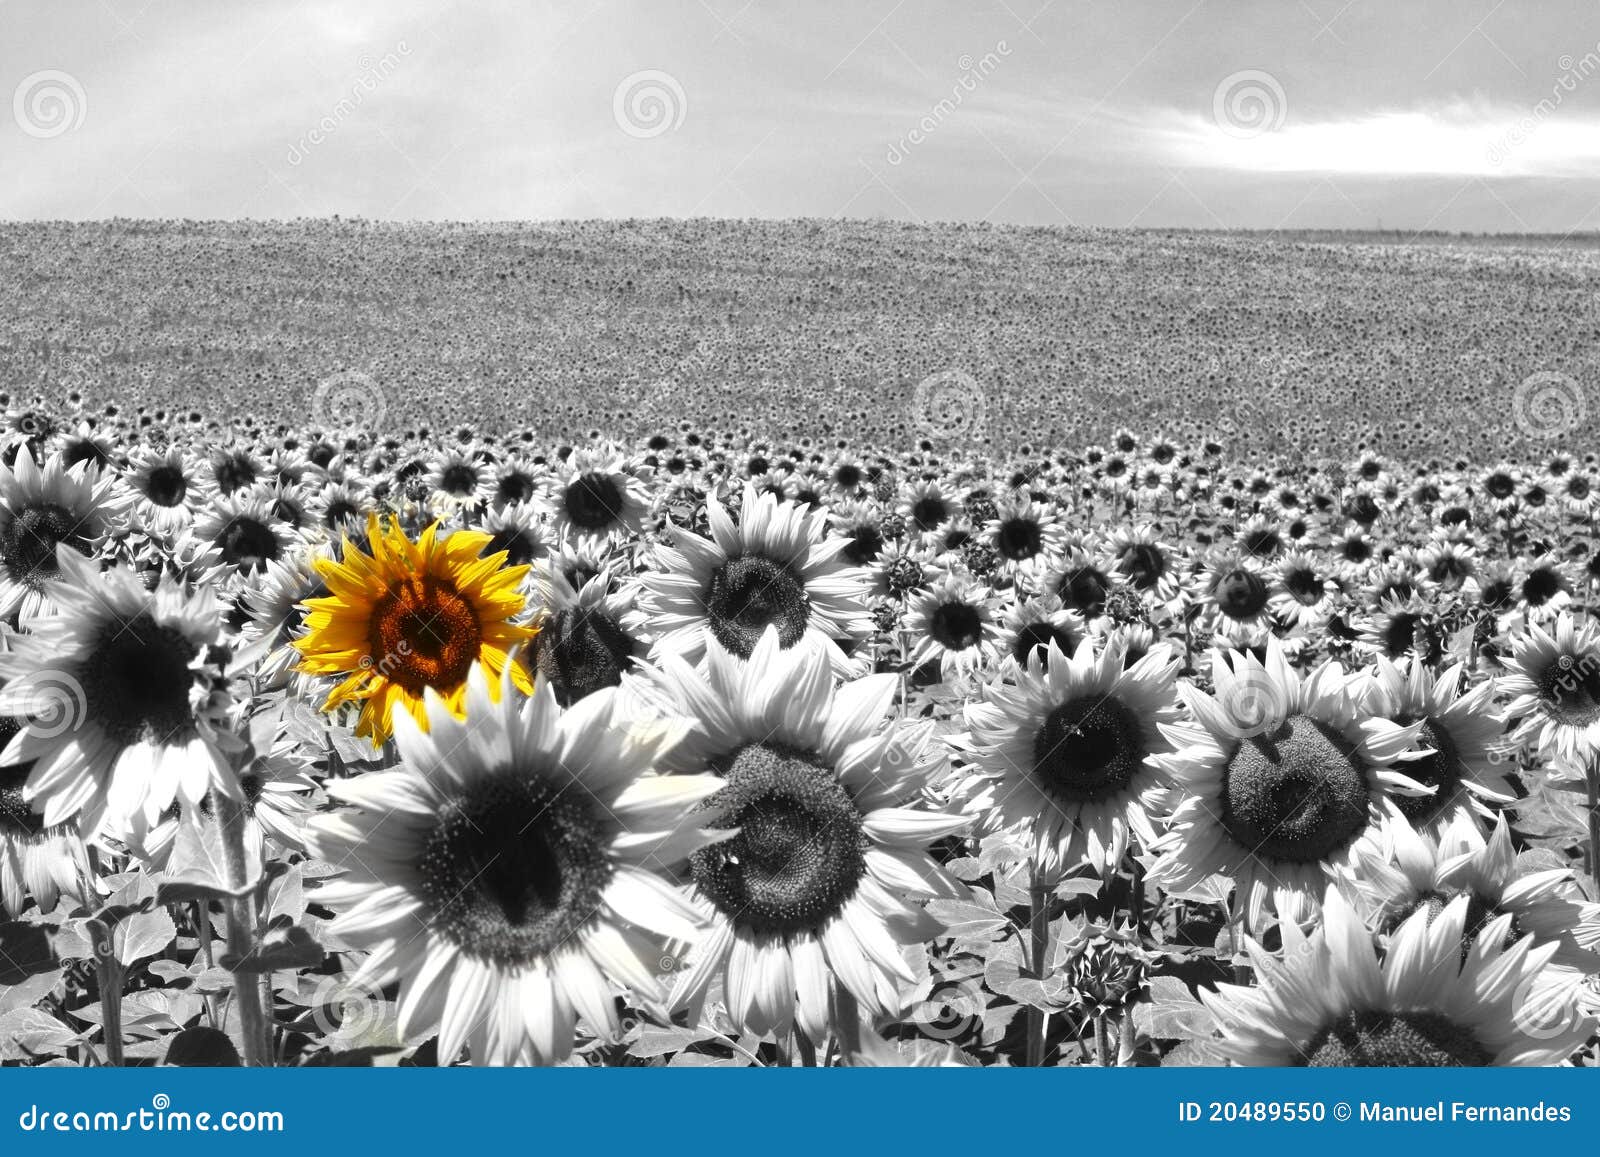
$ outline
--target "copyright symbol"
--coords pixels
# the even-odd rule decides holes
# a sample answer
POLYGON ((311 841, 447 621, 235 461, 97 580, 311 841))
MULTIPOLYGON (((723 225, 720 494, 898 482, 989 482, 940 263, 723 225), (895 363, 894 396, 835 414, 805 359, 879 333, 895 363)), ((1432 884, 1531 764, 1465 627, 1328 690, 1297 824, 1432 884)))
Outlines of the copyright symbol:
POLYGON ((1333 1114, 1336 1120, 1341 1121, 1346 1121, 1350 1119, 1352 1112, 1351 1107, 1348 1103, 1340 1102, 1335 1104, 1333 1110, 1333 1114))

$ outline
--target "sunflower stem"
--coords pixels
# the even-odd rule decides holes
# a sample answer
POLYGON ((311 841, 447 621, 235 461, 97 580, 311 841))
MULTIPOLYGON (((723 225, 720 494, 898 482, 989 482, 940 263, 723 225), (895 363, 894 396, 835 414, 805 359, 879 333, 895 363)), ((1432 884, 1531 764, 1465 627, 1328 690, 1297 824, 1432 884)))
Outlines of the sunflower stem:
MULTIPOLYGON (((235 971, 233 975, 235 1000, 239 1012, 244 1064, 249 1067, 270 1067, 272 1059, 267 1033, 267 1020, 263 1005, 260 978, 256 973, 235 971)), ((248 884, 245 848, 245 818, 243 801, 221 792, 213 792, 212 797, 223 853, 228 888, 238 892, 248 884)), ((236 965, 251 954, 255 939, 254 890, 246 894, 229 900, 225 904, 228 952, 236 965)))
POLYGON ((797 1027, 794 1031, 794 1042, 800 1058, 801 1067, 817 1067, 817 1055, 816 1048, 804 1031, 797 1027))
MULTIPOLYGON (((1041 879, 1036 863, 1030 870, 1030 917, 1029 921, 1030 941, 1030 968, 1036 979, 1043 983, 1049 959, 1049 902, 1052 889, 1041 879)), ((1042 1067, 1044 1063, 1048 1011, 1030 1004, 1028 1011, 1026 1064, 1030 1067, 1042 1067)))
POLYGON ((1600 898, 1600 755, 1590 757, 1586 764, 1585 772, 1587 807, 1588 844, 1586 850, 1586 858, 1588 873, 1594 886, 1593 898, 1600 898))
POLYGON ((102 1018, 102 1033, 105 1050, 105 1065, 119 1067, 124 1065, 121 1012, 123 970, 116 956, 110 926, 99 918, 89 920, 88 927, 92 940, 102 1018))
MULTIPOLYGON (((215 966, 213 943, 213 930, 210 917, 209 902, 204 900, 197 900, 194 904, 194 913, 196 921, 196 933, 204 967, 209 970, 215 966)), ((210 1027, 221 1029, 222 1025, 217 994, 213 992, 206 995, 204 1003, 210 1027)))
POLYGON ((1137 1046, 1136 1031, 1133 1018, 1128 1009, 1125 1007, 1119 1018, 1119 1042, 1116 1063, 1117 1067, 1134 1067, 1137 1046))
POLYGON ((1094 1017, 1097 1065, 1101 1067, 1110 1067, 1111 1059, 1108 1026, 1106 1013, 1100 1011, 1094 1017))
POLYGON ((1233 968, 1235 984, 1247 985, 1250 979, 1248 967, 1241 962, 1241 938, 1244 913, 1236 898, 1235 909, 1230 914, 1228 926, 1229 930, 1230 960, 1233 968))
POLYGON ((838 1063, 842 1066, 850 1065, 861 1052, 861 1030, 859 1005, 853 993, 842 983, 836 983, 834 999, 837 1025, 838 1049, 838 1063))

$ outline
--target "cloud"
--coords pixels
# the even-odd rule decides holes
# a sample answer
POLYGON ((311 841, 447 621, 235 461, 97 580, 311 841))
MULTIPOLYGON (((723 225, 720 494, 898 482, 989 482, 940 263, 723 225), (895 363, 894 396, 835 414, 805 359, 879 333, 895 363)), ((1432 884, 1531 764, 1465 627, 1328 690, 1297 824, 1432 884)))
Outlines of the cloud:
POLYGON ((1320 173, 1328 175, 1600 178, 1600 114, 1564 115, 1546 105, 1527 109, 1462 103, 1421 108, 1374 111, 1337 120, 1299 122, 1286 110, 1235 110, 1221 101, 1209 117, 1175 112, 1156 115, 1148 128, 1173 163, 1188 167, 1264 173, 1320 173))

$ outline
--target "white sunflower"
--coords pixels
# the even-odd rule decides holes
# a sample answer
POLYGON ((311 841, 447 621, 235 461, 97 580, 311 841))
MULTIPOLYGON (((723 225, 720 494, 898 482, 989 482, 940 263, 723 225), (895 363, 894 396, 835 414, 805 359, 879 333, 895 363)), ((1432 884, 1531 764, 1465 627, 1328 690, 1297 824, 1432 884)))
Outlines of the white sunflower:
POLYGON ((843 565, 837 557, 850 540, 825 537, 826 515, 822 510, 803 508, 768 494, 758 494, 747 482, 737 525, 719 500, 707 499, 708 539, 678 527, 668 528, 672 544, 656 549, 657 570, 642 574, 639 607, 629 627, 652 642, 651 656, 675 655, 697 663, 713 641, 743 658, 749 656, 766 628, 773 627, 786 650, 805 641, 824 644, 837 673, 849 674, 858 667, 842 647, 856 647, 871 634, 873 623, 865 602, 867 579, 860 569, 843 565))
POLYGON ((723 812, 716 825, 738 830, 730 839, 697 852, 690 860, 695 898, 712 925, 674 989, 674 1004, 701 1007, 713 979, 721 975, 728 1014, 743 1032, 785 1034, 794 1025, 819 1047, 840 1014, 840 993, 849 992, 868 1017, 897 1014, 915 978, 901 947, 930 940, 942 927, 919 906, 926 897, 960 898, 965 890, 926 853, 927 844, 968 827, 968 818, 919 807, 945 761, 933 745, 930 724, 888 723, 899 681, 892 675, 872 675, 834 688, 827 661, 815 647, 781 648, 775 629, 767 629, 747 662, 716 646, 699 672, 672 656, 647 679, 629 682, 641 701, 696 721, 686 741, 669 756, 668 769, 689 771, 710 766, 728 785, 708 802, 723 812))
POLYGON ((1165 727, 1177 751, 1162 759, 1185 794, 1169 819, 1170 831, 1155 845, 1161 859, 1149 878, 1176 892, 1195 889, 1216 874, 1237 884, 1235 903, 1251 929, 1261 929, 1272 910, 1285 922, 1304 923, 1314 918, 1327 882, 1354 867, 1358 850, 1383 841, 1386 824, 1399 815, 1390 793, 1426 791, 1389 765, 1415 745, 1422 723, 1404 727, 1365 712, 1342 670, 1328 660, 1303 678, 1289 665, 1281 641, 1270 638, 1263 659, 1213 650, 1210 667, 1214 695, 1180 683, 1180 693, 1195 722, 1165 727))
POLYGON ((1150 813, 1159 810, 1171 781, 1157 757, 1175 750, 1162 727, 1180 721, 1174 687, 1179 662, 1165 643, 1125 668, 1123 646, 1114 641, 1099 649, 1091 639, 1081 643, 1069 659, 1053 639, 1044 654, 1031 654, 1012 683, 996 682, 985 687, 983 701, 966 706, 967 747, 980 778, 969 789, 969 806, 985 832, 1021 834, 1042 877, 1051 880, 1085 862, 1104 875, 1117 871, 1135 835, 1147 848, 1158 838, 1150 813))
POLYGON ((346 870, 345 877, 319 890, 318 899, 338 912, 331 930, 349 943, 372 950, 350 983, 359 988, 400 982, 399 1030, 407 1040, 438 1034, 440 1062, 451 1064, 466 1047, 474 1064, 554 1064, 571 1054, 580 1017, 595 1036, 614 1041, 622 1032, 615 996, 625 990, 640 1007, 658 1007, 665 995, 655 969, 662 938, 693 940, 702 924, 694 905, 656 873, 713 838, 695 829, 694 808, 724 785, 715 775, 652 775, 686 729, 679 720, 619 721, 614 689, 597 692, 564 711, 547 685, 522 699, 508 681, 493 700, 482 667, 475 663, 469 677, 465 720, 458 720, 430 690, 426 733, 404 710, 393 715, 401 766, 327 784, 329 794, 356 809, 315 818, 307 834, 312 854, 346 870))

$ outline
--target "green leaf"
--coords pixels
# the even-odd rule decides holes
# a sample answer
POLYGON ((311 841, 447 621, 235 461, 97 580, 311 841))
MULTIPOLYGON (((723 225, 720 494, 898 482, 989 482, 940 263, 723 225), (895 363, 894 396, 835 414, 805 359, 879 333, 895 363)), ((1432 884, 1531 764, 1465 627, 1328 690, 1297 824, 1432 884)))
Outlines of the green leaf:
POLYGON ((1009 924, 1007 917, 999 912, 975 902, 960 900, 932 900, 927 905, 928 911, 945 924, 952 936, 958 940, 991 940, 1009 924))
POLYGON ((81 1039, 81 1035, 47 1012, 33 1008, 18 1008, 0 1016, 0 1060, 29 1061, 60 1055, 81 1039))
POLYGON ((1214 1015, 1191 994, 1189 988, 1182 980, 1172 976, 1156 976, 1149 981, 1150 1001, 1133 1006, 1133 1013, 1137 1030, 1149 1037, 1162 1040, 1185 1040, 1210 1038, 1216 1026, 1214 1015))
POLYGON ((324 950, 304 927, 294 924, 270 930, 259 944, 242 958, 224 954, 218 963, 233 972, 257 974, 287 969, 311 968, 320 965, 325 956, 324 950))
POLYGON ((137 912, 118 922, 112 930, 112 953, 121 964, 128 966, 143 958, 161 953, 176 936, 176 928, 168 911, 161 906, 147 912, 137 912))

